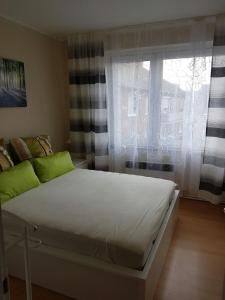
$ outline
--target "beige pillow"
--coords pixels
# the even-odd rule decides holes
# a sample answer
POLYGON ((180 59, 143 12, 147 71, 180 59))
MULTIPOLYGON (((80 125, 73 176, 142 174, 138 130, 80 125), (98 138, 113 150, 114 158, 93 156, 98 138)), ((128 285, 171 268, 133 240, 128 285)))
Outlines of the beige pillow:
POLYGON ((20 161, 28 160, 37 157, 43 157, 53 153, 49 138, 47 135, 42 135, 34 137, 19 138, 15 138, 11 139, 10 143, 12 147, 12 148, 18 159, 20 161))
POLYGON ((7 150, 5 149, 4 144, 4 139, 2 138, 0 138, 0 172, 4 171, 8 169, 13 166, 14 166, 14 164, 9 155, 7 150))

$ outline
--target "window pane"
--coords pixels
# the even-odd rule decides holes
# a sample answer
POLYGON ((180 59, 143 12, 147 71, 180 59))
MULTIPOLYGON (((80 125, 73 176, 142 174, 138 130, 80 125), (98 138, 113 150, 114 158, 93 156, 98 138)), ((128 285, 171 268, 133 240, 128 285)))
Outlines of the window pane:
POLYGON ((117 98, 118 107, 114 107, 116 111, 119 110, 121 123, 121 140, 123 145, 126 146, 137 144, 141 146, 146 146, 147 142, 148 122, 148 105, 150 94, 150 61, 145 62, 141 61, 140 62, 124 63, 117 63, 117 67, 114 64, 113 73, 114 78, 117 77, 118 83, 118 88, 114 93, 116 92, 117 98))
MULTIPOLYGON (((162 83, 161 106, 160 142, 161 146, 165 145, 171 147, 180 147, 182 142, 183 132, 183 128, 187 125, 184 120, 188 120, 187 114, 192 112, 193 117, 189 118, 193 123, 195 122, 196 126, 202 122, 201 118, 204 117, 205 106, 207 105, 207 94, 209 89, 211 62, 211 57, 197 57, 194 58, 167 59, 163 61, 163 78, 162 83), (194 109, 194 115, 193 112, 193 107, 194 109)), ((189 124, 190 128, 194 124, 189 124)))

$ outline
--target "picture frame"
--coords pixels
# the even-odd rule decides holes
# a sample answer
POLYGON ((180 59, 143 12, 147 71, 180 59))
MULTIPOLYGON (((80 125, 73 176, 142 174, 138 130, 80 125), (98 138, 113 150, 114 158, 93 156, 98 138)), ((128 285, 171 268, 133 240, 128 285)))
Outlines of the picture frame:
POLYGON ((27 105, 26 89, 25 82, 25 71, 23 62, 11 59, 4 58, 0 58, 0 108, 9 107, 26 107, 27 105))

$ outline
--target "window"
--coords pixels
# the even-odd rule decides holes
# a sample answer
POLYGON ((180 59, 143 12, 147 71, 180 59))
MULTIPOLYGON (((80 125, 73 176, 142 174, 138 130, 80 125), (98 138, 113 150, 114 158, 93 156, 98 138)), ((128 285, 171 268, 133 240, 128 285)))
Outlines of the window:
POLYGON ((137 115, 137 111, 139 98, 139 91, 137 90, 135 90, 131 92, 128 92, 128 117, 133 117, 137 115))
MULTIPOLYGON (((188 51, 180 51, 180 58, 172 50, 166 57, 156 53, 142 55, 142 59, 136 56, 131 54, 118 57, 112 57, 111 72, 112 85, 110 95, 113 95, 111 102, 111 108, 114 112, 114 119, 113 123, 114 131, 114 137, 119 136, 121 143, 124 148, 135 146, 139 148, 176 149, 181 147, 184 135, 184 128, 188 123, 195 122, 197 126, 201 126, 202 118, 206 117, 205 113, 207 106, 210 79, 211 61, 211 56, 206 55, 202 56, 192 57, 188 51), (194 106, 196 111, 191 110, 194 106)), ((195 125, 190 127, 190 134, 195 134, 194 129, 195 125)))

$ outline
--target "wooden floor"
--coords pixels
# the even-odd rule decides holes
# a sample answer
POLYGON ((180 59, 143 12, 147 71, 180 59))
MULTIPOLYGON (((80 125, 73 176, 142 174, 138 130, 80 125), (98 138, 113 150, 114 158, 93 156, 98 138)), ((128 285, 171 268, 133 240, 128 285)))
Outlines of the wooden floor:
MULTIPOLYGON (((156 293, 155 300, 221 300, 223 296, 225 269, 225 214, 223 214, 221 206, 216 206, 203 202, 182 199, 179 214, 179 219, 174 236, 156 293)), ((34 285, 33 290, 33 300, 69 300, 69 298, 64 296, 59 295, 34 285)), ((11 296, 11 300, 20 300, 25 299, 25 291, 24 282, 15 278, 11 278, 10 282, 11 296)))
POLYGON ((217 206, 204 202, 189 200, 182 200, 180 206, 179 219, 170 249, 167 258, 155 298, 158 300, 175 300, 179 299, 186 300, 222 300, 225 270, 225 215, 222 210, 222 206, 217 206))

